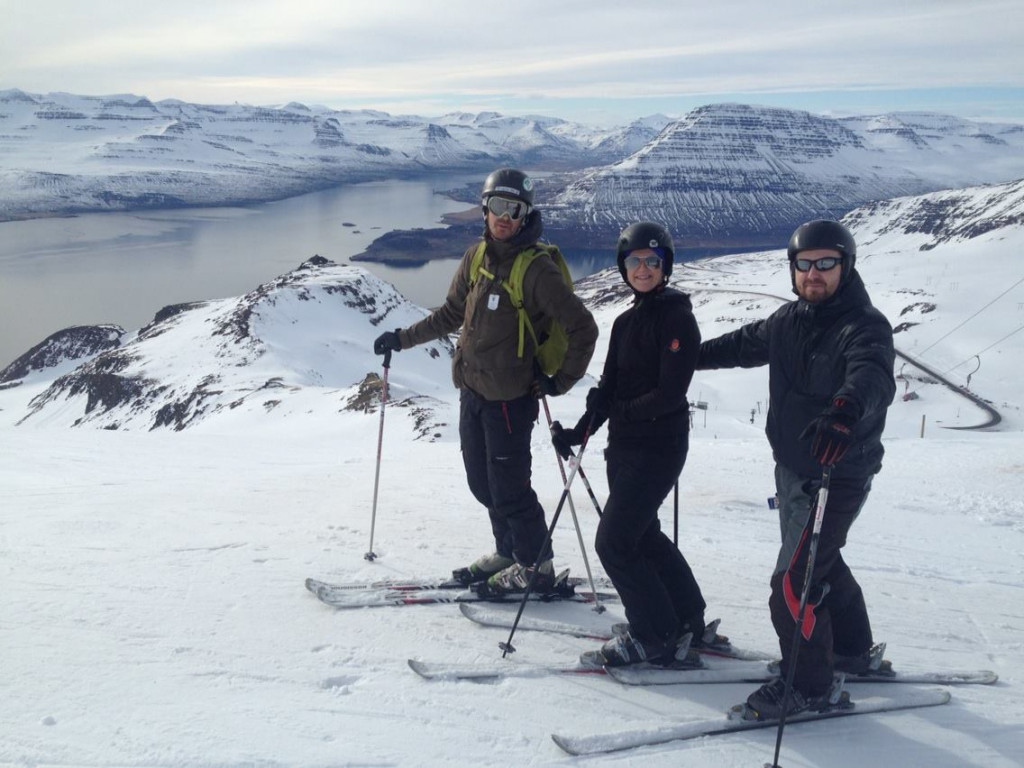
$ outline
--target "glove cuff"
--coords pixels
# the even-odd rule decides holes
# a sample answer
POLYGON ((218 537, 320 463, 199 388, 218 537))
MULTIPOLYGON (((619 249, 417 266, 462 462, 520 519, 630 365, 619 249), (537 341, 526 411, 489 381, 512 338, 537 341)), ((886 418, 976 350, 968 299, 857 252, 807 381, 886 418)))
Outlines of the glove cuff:
POLYGON ((843 396, 833 398, 830 408, 831 413, 839 418, 852 424, 860 419, 862 415, 862 410, 859 404, 852 400, 843 396))

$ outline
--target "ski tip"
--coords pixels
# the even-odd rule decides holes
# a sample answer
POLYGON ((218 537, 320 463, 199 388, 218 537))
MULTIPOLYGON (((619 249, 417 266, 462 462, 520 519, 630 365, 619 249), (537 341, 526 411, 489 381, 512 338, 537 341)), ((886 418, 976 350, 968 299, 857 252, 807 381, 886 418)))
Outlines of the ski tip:
POLYGON ((551 737, 555 744, 559 746, 563 751, 570 755, 576 756, 580 755, 580 752, 576 750, 574 746, 570 740, 558 734, 551 734, 551 737))
POLYGON ((418 660, 409 658, 407 661, 409 668, 417 674, 425 679, 433 679, 435 676, 429 673, 423 662, 418 660))

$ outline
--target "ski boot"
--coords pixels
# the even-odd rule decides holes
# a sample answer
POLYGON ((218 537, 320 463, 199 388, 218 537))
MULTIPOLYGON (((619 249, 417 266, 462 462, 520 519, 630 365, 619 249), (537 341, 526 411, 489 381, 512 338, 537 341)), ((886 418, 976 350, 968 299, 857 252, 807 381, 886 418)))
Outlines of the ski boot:
POLYGON ((599 650, 583 652, 580 657, 580 665, 598 667, 603 666, 618 667, 639 664, 647 664, 670 668, 699 668, 704 667, 698 654, 689 647, 693 636, 687 634, 674 643, 648 642, 635 638, 628 630, 614 635, 599 650))
POLYGON ((896 675, 891 662, 883 658, 886 647, 886 643, 879 643, 871 647, 867 652, 854 656, 848 656, 836 653, 834 655, 834 671, 844 673, 852 677, 863 675, 882 676, 891 677, 896 675))
POLYGON ((503 556, 497 553, 483 555, 467 567, 452 570, 452 581, 462 586, 469 586, 473 584, 486 581, 487 579, 514 564, 515 561, 511 558, 503 556))
POLYGON ((484 581, 474 585, 474 589, 480 597, 499 599, 510 596, 523 595, 533 578, 531 592, 542 598, 546 595, 554 596, 557 580, 554 572, 552 559, 543 562, 536 568, 515 563, 494 574, 484 581))
MULTIPOLYGON (((785 682, 780 676, 763 685, 749 696, 744 704, 733 708, 729 717, 750 720, 779 720, 783 713, 783 701, 786 694, 785 682)), ((788 703, 785 709, 787 718, 806 711, 823 712, 835 709, 844 709, 853 707, 848 693, 844 689, 845 676, 841 674, 834 677, 831 687, 823 694, 818 696, 806 696, 795 688, 790 688, 788 703)))

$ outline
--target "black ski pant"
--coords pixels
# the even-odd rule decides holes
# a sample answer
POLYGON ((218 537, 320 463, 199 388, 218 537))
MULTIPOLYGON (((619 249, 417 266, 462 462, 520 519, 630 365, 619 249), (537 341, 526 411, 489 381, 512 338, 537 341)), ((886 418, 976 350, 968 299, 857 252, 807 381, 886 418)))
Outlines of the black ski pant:
POLYGON ((613 443, 605 451, 609 496, 597 529, 595 548, 603 566, 619 594, 634 638, 649 643, 672 643, 685 631, 703 633, 705 601, 689 565, 672 540, 662 532, 658 515, 659 509, 682 471, 688 450, 688 435, 684 435, 672 446, 617 445, 613 443))
POLYGON ((533 428, 539 412, 539 402, 530 395, 510 401, 488 401, 466 387, 461 392, 460 419, 459 427, 463 460, 469 487, 475 498, 488 510, 497 553, 525 565, 552 558, 550 544, 542 556, 541 549, 547 534, 544 511, 531 485, 532 467, 531 440, 533 428))
MULTIPOLYGON (((872 477, 849 480, 831 480, 801 631, 803 639, 798 653, 793 686, 806 696, 822 695, 832 684, 834 653, 854 656, 868 651, 872 645, 872 631, 862 591, 841 553, 849 530, 866 501, 872 477)), ((770 610, 783 658, 782 673, 788 675, 793 638, 806 574, 817 494, 821 484, 820 478, 802 478, 777 464, 776 475, 782 542, 778 562, 771 581, 770 610)))

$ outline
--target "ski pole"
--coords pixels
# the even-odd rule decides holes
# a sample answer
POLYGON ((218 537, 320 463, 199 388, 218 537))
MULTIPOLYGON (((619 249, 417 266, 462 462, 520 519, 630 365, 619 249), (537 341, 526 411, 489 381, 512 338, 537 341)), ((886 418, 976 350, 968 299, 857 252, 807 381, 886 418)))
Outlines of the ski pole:
POLYGON ((678 479, 677 479, 674 486, 674 503, 673 501, 674 510, 673 543, 678 547, 679 515, 679 490, 678 479))
MULTIPOLYGON (((601 613, 605 612, 605 607, 600 601, 586 551, 585 545, 571 494, 567 498, 574 524, 585 568, 595 602, 594 611, 601 613)), ((553 424, 546 396, 541 399, 550 432, 553 424)), ((561 455, 556 451, 557 462, 562 480, 564 485, 567 479, 561 455)), ((577 462, 577 470, 582 480, 587 487, 596 506, 597 502, 581 468, 577 462)), ((599 505, 597 508, 599 517, 601 513, 599 505)))
POLYGON ((502 658, 506 658, 507 654, 516 650, 512 644, 512 639, 515 633, 529 597, 535 583, 541 559, 549 546, 562 509, 569 494, 571 485, 578 471, 594 422, 593 416, 585 433, 579 452, 574 461, 570 461, 570 471, 547 533, 520 604, 507 641, 498 644, 503 651, 502 658))
POLYGON ((385 406, 388 395, 388 374, 390 365, 392 350, 388 349, 384 354, 383 368, 379 430, 377 449, 375 475, 373 493, 371 525, 369 548, 363 559, 370 561, 375 560, 377 556, 373 551, 373 544, 377 507, 384 424, 385 406))
POLYGON ((831 466, 826 466, 822 472, 821 486, 818 492, 807 564, 791 649, 791 654, 786 677, 782 705, 782 710, 778 727, 773 763, 765 768, 780 768, 778 762, 789 703, 791 698, 793 682, 800 645, 805 610, 808 602, 813 572, 829 489, 831 466))

